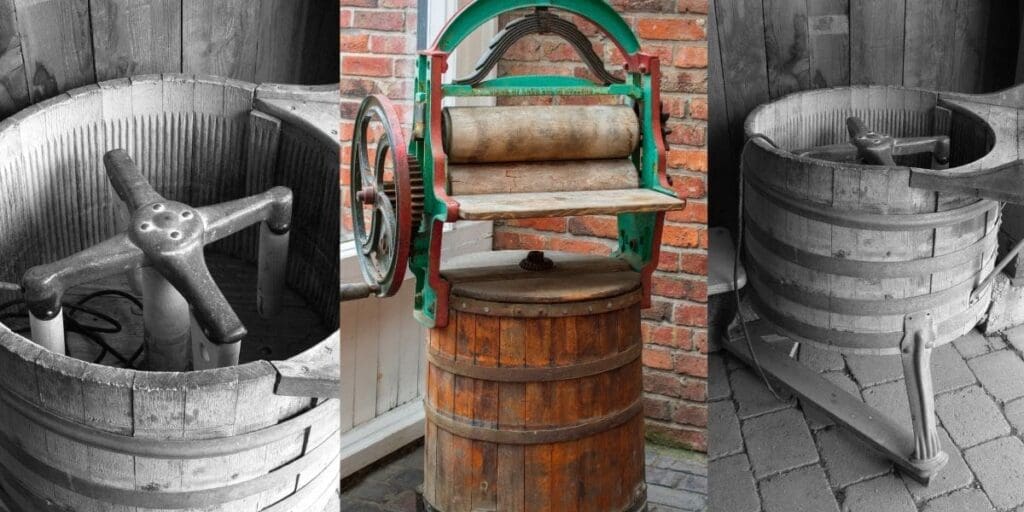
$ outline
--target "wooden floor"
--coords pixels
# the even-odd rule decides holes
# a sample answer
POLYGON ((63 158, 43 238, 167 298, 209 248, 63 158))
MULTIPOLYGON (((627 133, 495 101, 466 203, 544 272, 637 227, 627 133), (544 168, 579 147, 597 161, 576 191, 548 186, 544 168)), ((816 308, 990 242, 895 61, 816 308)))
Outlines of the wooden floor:
MULTIPOLYGON (((264 359, 277 360, 287 359, 311 347, 333 332, 297 293, 287 290, 283 311, 274 319, 264 319, 256 312, 256 267, 243 261, 217 254, 207 254, 207 261, 212 275, 248 330, 249 336, 242 341, 241 362, 264 359)), ((100 334, 106 342, 126 357, 130 357, 141 345, 143 329, 141 310, 125 298, 105 296, 88 301, 87 306, 112 317, 124 326, 121 332, 113 334, 100 334)), ((124 275, 73 288, 65 297, 65 303, 74 303, 91 293, 102 290, 113 289, 131 292, 124 275)), ((82 335, 70 333, 67 338, 69 355, 82 360, 93 361, 102 351, 97 345, 82 335)), ((85 313, 73 313, 75 319, 84 324, 106 326, 102 320, 85 313)), ((6 325, 13 330, 27 329, 27 319, 5 319, 6 325)), ((106 365, 124 367, 120 361, 108 354, 101 362, 106 365)))

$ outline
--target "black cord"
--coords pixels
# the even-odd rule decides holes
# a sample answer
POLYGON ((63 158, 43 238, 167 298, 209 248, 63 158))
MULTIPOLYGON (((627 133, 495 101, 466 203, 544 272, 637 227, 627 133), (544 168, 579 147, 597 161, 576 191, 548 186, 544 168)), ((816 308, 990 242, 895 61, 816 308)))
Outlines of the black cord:
MULTIPOLYGON (((129 301, 141 310, 143 306, 142 302, 132 294, 117 289, 107 289, 91 293, 73 303, 66 302, 62 303, 62 308, 69 310, 64 314, 65 322, 65 332, 79 334, 101 348, 99 355, 92 362, 99 365, 109 353, 129 369, 136 369, 134 365, 144 350, 143 344, 128 358, 116 349, 108 344, 101 334, 115 334, 124 331, 124 326, 114 318, 95 309, 84 306, 89 302, 97 298, 107 296, 118 297, 129 301), (77 312, 91 315, 107 325, 105 326, 82 323, 75 316, 77 312)), ((14 312, 0 315, 0 321, 11 319, 24 319, 29 316, 24 298, 0 303, 0 313, 15 306, 24 307, 14 312)), ((18 334, 26 334, 31 330, 27 327, 12 331, 18 334)), ((64 355, 70 356, 66 347, 64 355)))

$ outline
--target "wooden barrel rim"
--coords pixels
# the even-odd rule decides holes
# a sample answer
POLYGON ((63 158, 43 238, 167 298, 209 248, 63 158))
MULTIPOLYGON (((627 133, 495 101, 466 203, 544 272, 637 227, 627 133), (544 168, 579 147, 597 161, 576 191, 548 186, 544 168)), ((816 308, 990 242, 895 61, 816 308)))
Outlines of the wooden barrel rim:
POLYGON ((587 301, 545 304, 510 303, 486 301, 453 295, 450 305, 453 310, 463 312, 488 316, 525 318, 540 317, 563 317, 615 311, 629 307, 640 302, 642 295, 641 290, 637 289, 627 293, 612 297, 587 301))
POLYGON ((567 427, 548 429, 522 430, 504 430, 474 425, 440 413, 435 407, 424 401, 425 414, 428 422, 458 437, 480 441, 501 444, 524 445, 557 443, 581 439, 602 432, 612 429, 627 422, 643 412, 643 403, 637 400, 628 407, 619 411, 567 427))
POLYGON ((822 272, 847 276, 873 279, 917 276, 941 271, 967 263, 982 255, 986 250, 995 247, 998 232, 994 229, 974 243, 952 252, 938 256, 898 261, 874 261, 839 258, 813 253, 788 244, 774 237, 761 227, 756 221, 745 214, 744 224, 748 241, 747 248, 756 256, 767 251, 779 258, 802 267, 822 272))
POLYGON ((638 342, 632 344, 629 348, 614 355, 576 365, 541 367, 505 367, 483 366, 456 360, 441 354, 434 350, 428 350, 428 362, 438 368, 448 373, 463 377, 495 382, 547 382, 582 378, 616 370, 636 361, 642 355, 642 345, 638 342))
MULTIPOLYGON (((765 274, 758 264, 747 264, 748 278, 758 287, 770 288, 776 295, 799 304, 813 308, 819 308, 824 304, 828 304, 828 312, 858 316, 912 313, 931 309, 960 298, 965 298, 970 296, 976 285, 983 277, 984 268, 966 279, 947 288, 921 295, 901 298, 860 299, 839 297, 823 293, 813 292, 790 283, 765 274)), ((995 250, 988 259, 994 258, 995 250)))
MULTIPOLYGON (((129 489, 106 486, 77 476, 71 475, 40 460, 25 451, 7 438, 6 434, 0 433, 0 451, 8 452, 30 475, 17 476, 6 474, 9 480, 18 481, 27 476, 39 478, 60 487, 91 498, 128 506, 155 508, 189 508, 233 501, 264 492, 291 481, 295 481, 305 470, 321 462, 323 458, 338 454, 340 439, 331 435, 320 445, 293 461, 271 472, 250 480, 215 488, 174 492, 140 489, 129 489)), ((7 473, 7 469, 0 465, 0 471, 7 473)))
POLYGON ((340 414, 340 403, 336 400, 327 400, 298 415, 280 423, 249 433, 210 439, 154 439, 114 434, 93 428, 58 416, 12 393, 4 387, 0 387, 0 400, 37 425, 68 438, 90 446, 125 455, 173 460, 201 459, 234 454, 270 444, 302 431, 318 422, 340 414))
POLYGON ((774 202, 775 206, 809 219, 842 227, 880 231, 905 231, 933 229, 966 221, 983 214, 990 214, 998 210, 999 202, 982 199, 963 207, 932 213, 902 214, 888 214, 870 213, 816 205, 796 198, 777 190, 751 173, 745 171, 744 180, 752 189, 774 202))

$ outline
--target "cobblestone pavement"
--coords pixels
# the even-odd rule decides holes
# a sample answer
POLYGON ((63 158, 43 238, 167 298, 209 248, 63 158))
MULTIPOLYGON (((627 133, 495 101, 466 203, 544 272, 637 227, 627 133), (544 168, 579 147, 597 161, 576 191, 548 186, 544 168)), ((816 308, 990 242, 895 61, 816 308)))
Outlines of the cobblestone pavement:
MULTIPOLYGON (((895 472, 891 463, 869 450, 819 412, 801 407, 795 400, 780 403, 750 369, 721 350, 709 356, 709 441, 711 512, 1024 512, 1024 330, 1018 329, 1001 336, 985 337, 976 331, 933 351, 932 360, 940 438, 951 460, 927 488, 895 472)), ((846 356, 803 345, 799 357, 808 366, 910 429, 911 422, 900 359, 894 356, 846 356)))
MULTIPOLYGON (((345 512, 417 512, 416 487, 422 484, 423 476, 423 446, 410 446, 371 468, 342 481, 341 510, 345 512)), ((699 512, 705 510, 707 505, 707 467, 703 459, 683 451, 648 445, 646 452, 649 512, 699 512)))

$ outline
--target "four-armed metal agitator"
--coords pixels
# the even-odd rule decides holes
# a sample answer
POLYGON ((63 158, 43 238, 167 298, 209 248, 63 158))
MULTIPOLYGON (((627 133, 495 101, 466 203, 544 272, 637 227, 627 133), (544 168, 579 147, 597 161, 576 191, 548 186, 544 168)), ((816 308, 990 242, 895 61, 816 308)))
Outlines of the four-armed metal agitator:
POLYGON ((984 321, 993 301, 993 283, 1022 246, 1017 244, 996 264, 1002 202, 1024 203, 1024 144, 1017 119, 1024 106, 1024 87, 979 97, 894 87, 866 86, 800 92, 755 109, 746 121, 747 142, 742 157, 745 257, 752 290, 749 305, 760 319, 745 323, 746 343, 739 331, 724 347, 783 383, 808 403, 814 404, 890 458, 910 476, 926 484, 948 460, 938 441, 931 373, 931 353, 935 347, 953 341, 984 321), (795 340, 852 355, 901 355, 913 424, 913 434, 807 368, 768 347, 765 340, 773 331, 795 340))
POLYGON ((639 308, 649 302, 651 275, 657 264, 664 212, 684 207, 667 184, 659 58, 642 52, 635 34, 608 3, 596 0, 496 1, 474 1, 449 21, 431 49, 419 55, 412 137, 407 144, 395 108, 382 96, 365 99, 356 119, 351 166, 351 212, 365 283, 343 285, 342 299, 395 295, 402 283, 407 264, 416 276, 415 313, 430 330, 424 499, 430 510, 570 510, 634 511, 645 509, 639 308), (442 263, 442 238, 446 222, 609 214, 618 215, 618 250, 610 257, 515 251, 475 254, 442 263), (485 80, 505 51, 521 38, 535 33, 559 35, 576 49, 599 83, 572 76, 509 76, 485 80), (534 10, 499 31, 471 77, 442 83, 450 53, 480 25, 500 15, 523 7, 534 10), (491 96, 595 96, 620 99, 592 105, 465 107, 443 105, 445 99, 491 96), (623 55, 626 71, 623 79, 608 71, 587 38, 572 21, 554 15, 554 10, 571 12, 595 24, 623 55))
POLYGON ((190 353, 201 356, 194 358, 196 367, 229 366, 238 364, 239 344, 246 335, 246 330, 207 269, 203 251, 206 246, 260 221, 258 308, 261 315, 270 317, 280 310, 280 297, 285 288, 284 282, 292 208, 292 192, 284 187, 276 187, 263 194, 210 206, 196 208, 161 197, 141 174, 127 153, 122 150, 114 150, 103 156, 110 183, 131 213, 126 232, 59 261, 31 268, 25 275, 22 284, 29 307, 32 340, 52 351, 65 354, 65 346, 62 301, 65 291, 76 286, 121 273, 138 273, 145 312, 145 365, 148 370, 183 371, 189 369, 190 353), (191 313, 200 327, 198 331, 191 329, 191 313))

